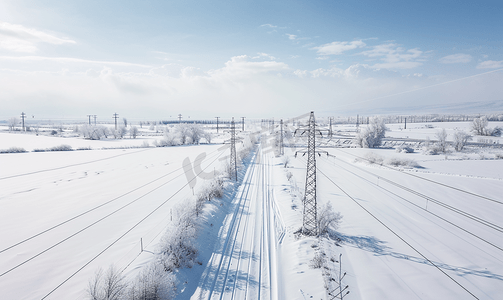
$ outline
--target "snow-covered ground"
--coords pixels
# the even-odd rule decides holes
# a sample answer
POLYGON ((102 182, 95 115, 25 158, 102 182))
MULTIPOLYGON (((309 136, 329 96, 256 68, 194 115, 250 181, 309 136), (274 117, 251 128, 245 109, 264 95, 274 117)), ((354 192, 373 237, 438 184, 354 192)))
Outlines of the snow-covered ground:
MULTIPOLYGON (((289 159, 288 168, 284 167, 284 156, 274 156, 266 133, 254 157, 244 165, 237 190, 207 205, 198 240, 200 264, 179 271, 179 299, 243 298, 292 299, 331 299, 325 287, 334 288, 339 268, 346 273, 343 282, 350 292, 344 299, 499 299, 503 293, 503 170, 502 148, 468 148, 461 152, 452 151, 439 155, 425 155, 418 148, 412 153, 398 153, 393 149, 325 148, 331 156, 323 155, 317 158, 318 204, 329 203, 344 216, 341 225, 332 239, 300 236, 294 233, 302 226, 302 194, 304 189, 306 159, 301 156, 294 157, 295 148, 286 148, 285 154, 289 159), (388 163, 392 160, 415 160, 415 168, 393 167, 388 163), (322 268, 315 268, 313 262, 315 255, 326 260, 322 268), (381 163, 370 164, 368 158, 381 163)), ((202 167, 207 171, 218 167, 222 162, 217 158, 229 155, 218 145, 8 154, 0 154, 0 299, 39 299, 51 293, 47 299, 82 299, 88 281, 99 266, 105 268, 112 263, 126 269, 125 274, 130 277, 155 256, 157 237, 170 222, 172 209, 193 194, 183 170, 182 161, 189 156, 191 163, 202 152, 208 153, 202 167)), ((68 144, 74 148, 89 147, 96 149, 140 146, 143 140, 92 141, 79 139, 0 133, 0 150, 15 146, 30 150, 68 144)), ((445 127, 451 136, 455 129, 469 130, 469 123, 434 123, 428 124, 388 125, 387 138, 435 139, 435 131, 445 127)))

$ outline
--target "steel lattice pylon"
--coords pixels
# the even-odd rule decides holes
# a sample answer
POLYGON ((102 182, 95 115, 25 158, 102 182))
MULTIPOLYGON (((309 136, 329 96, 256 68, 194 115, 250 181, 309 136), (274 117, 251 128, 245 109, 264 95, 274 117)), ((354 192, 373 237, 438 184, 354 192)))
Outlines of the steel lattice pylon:
POLYGON ((308 154, 307 162, 306 181, 304 198, 303 225, 302 231, 306 235, 316 236, 318 234, 317 217, 316 183, 316 151, 315 147, 316 127, 314 112, 311 112, 308 127, 308 143, 307 156, 308 154))
POLYGON ((237 167, 236 146, 235 125, 234 118, 232 118, 231 125, 231 146, 230 153, 231 151, 230 158, 230 173, 229 175, 231 179, 234 178, 237 182, 237 167))

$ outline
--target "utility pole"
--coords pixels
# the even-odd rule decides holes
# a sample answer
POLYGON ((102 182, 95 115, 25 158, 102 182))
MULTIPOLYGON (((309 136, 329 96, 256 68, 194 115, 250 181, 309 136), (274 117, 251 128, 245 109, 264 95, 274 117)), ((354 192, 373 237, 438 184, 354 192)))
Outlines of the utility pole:
POLYGON ((94 119, 94 124, 96 127, 96 121, 97 115, 93 115, 94 119))
POLYGON ((91 125, 91 116, 93 115, 86 115, 88 116, 88 120, 89 120, 88 124, 91 125))
POLYGON ((359 116, 357 113, 356 124, 357 129, 359 126, 359 116))
POLYGON ((283 137, 283 121, 281 118, 280 123, 280 155, 283 155, 284 154, 283 137))
POLYGON ((114 113, 114 117, 113 117, 115 120, 115 130, 117 130, 117 124, 118 114, 116 113, 114 113))
POLYGON ((332 127, 332 125, 333 117, 329 117, 329 138, 331 138, 333 134, 332 127))
POLYGON ((230 169, 230 173, 232 174, 229 174, 231 178, 231 180, 233 176, 237 182, 237 167, 236 146, 235 125, 234 118, 232 118, 231 125, 231 142, 230 169))
POLYGON ((179 125, 181 123, 182 115, 183 114, 179 114, 178 117, 179 121, 179 125))
POLYGON ((24 132, 25 130, 25 121, 26 115, 23 111, 21 115, 22 121, 22 126, 24 132))
POLYGON ((407 119, 405 116, 405 124, 404 129, 406 129, 407 125, 407 119))
POLYGON ((217 129, 217 133, 218 135, 219 127, 219 118, 221 117, 214 117, 217 119, 217 123, 215 124, 217 124, 216 129, 217 129))
POLYGON ((242 119, 242 131, 244 132, 245 129, 244 122, 245 117, 241 117, 242 119))

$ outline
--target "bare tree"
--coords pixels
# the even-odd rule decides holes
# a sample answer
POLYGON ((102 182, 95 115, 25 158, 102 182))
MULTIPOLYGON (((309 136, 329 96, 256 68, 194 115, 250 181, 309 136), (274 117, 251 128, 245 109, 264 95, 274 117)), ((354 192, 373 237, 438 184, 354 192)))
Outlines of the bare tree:
POLYGON ((139 132, 139 130, 136 126, 132 126, 130 129, 130 136, 134 138, 136 138, 139 132))
POLYGON ((127 119, 125 118, 123 118, 123 122, 125 127, 127 127, 128 123, 127 119))
POLYGON ((454 147, 457 152, 462 151, 463 149, 466 145, 468 141, 472 138, 470 135, 463 131, 457 131, 454 135, 454 147))
POLYGON ((8 120, 9 130, 12 131, 14 130, 16 126, 19 122, 19 119, 17 117, 13 117, 8 120))
POLYGON ((486 129, 488 125, 488 121, 486 116, 482 116, 482 117, 474 119, 471 125, 472 131, 477 135, 487 135, 486 133, 487 129, 486 129))
POLYGON ((438 146, 440 151, 444 153, 446 151, 447 147, 447 133, 445 129, 445 128, 442 129, 437 131, 436 133, 436 137, 438 141, 438 146))
POLYGON ((119 270, 117 270, 112 264, 104 275, 102 269, 100 269, 96 272, 95 276, 89 283, 87 292, 88 292, 89 299, 96 300, 119 300, 123 298, 126 294, 127 284, 124 277, 119 270))

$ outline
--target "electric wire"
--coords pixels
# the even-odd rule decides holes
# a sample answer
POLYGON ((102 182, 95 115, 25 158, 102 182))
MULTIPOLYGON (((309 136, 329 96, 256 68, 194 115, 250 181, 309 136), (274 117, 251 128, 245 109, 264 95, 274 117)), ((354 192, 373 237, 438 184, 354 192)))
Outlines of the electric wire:
MULTIPOLYGON (((439 182, 429 179, 413 174, 399 170, 396 169, 389 166, 383 165, 382 166, 391 170, 397 171, 403 174, 404 174, 418 178, 432 183, 439 185, 471 195, 480 198, 500 204, 503 204, 503 202, 484 196, 474 193, 458 188, 439 182)), ((351 153, 346 152, 338 148, 333 148, 341 152, 358 158, 366 161, 370 161, 367 159, 351 153)))
MULTIPOLYGON (((182 176, 183 174, 177 176, 157 187, 151 190, 137 198, 124 205, 108 214, 87 226, 67 237, 55 244, 49 247, 28 259, 22 262, 8 270, 0 274, 0 278, 1 277, 7 274, 23 265, 52 249, 66 241, 77 235, 93 226, 111 216, 141 199, 147 195, 155 191, 169 183, 174 180, 182 176)), ((216 157, 217 158, 221 156, 223 152, 216 157)))
MULTIPOLYGON (((452 206, 416 191, 386 178, 372 173, 366 170, 361 169, 356 166, 352 166, 364 172, 376 177, 380 180, 387 182, 401 189, 411 193, 447 209, 470 219, 488 227, 497 231, 503 233, 503 227, 473 215, 467 212, 452 206)), ((335 158, 347 164, 349 163, 337 158, 335 158)))
MULTIPOLYGON (((202 173, 207 167, 203 168, 196 176, 190 180, 179 189, 151 212, 142 219, 118 238, 94 257, 71 275, 42 298, 41 299, 45 299, 49 296, 60 287, 92 262, 125 236, 140 224, 154 213, 163 206, 187 186, 194 180, 196 179, 198 175, 202 173)), ((210 165, 214 163, 223 153, 223 152, 212 161, 210 165)))
MULTIPOLYGON (((444 221, 476 238, 498 249, 498 250, 503 251, 503 248, 500 247, 481 237, 462 227, 434 213, 415 203, 381 186, 378 187, 382 189, 397 197, 422 210, 444 221)), ((338 167, 339 167, 352 174, 370 183, 375 184, 365 178, 360 176, 353 172, 339 165, 338 167)), ((378 175, 372 174, 373 175, 377 176, 378 175)), ((483 250, 479 248, 479 250, 483 250)), ((357 168, 356 166, 353 167, 357 168)))
MULTIPOLYGON (((38 233, 29 237, 6 248, 0 250, 0 254, 6 251, 24 243, 32 239, 50 231, 78 218, 87 214, 95 210, 113 202, 142 188, 153 183, 178 171, 184 168, 185 166, 184 164, 181 168, 176 169, 169 173, 155 179, 145 184, 127 192, 115 198, 90 209, 75 216, 38 233)), ((170 182, 169 181, 155 189, 151 191, 153 191, 170 182)), ((219 150, 215 150, 211 152, 210 151, 210 155, 217 151, 219 150)), ((139 198, 148 195, 145 194, 139 198)))
POLYGON ((377 221, 381 224, 392 233, 417 253, 451 280, 476 299, 480 299, 465 287, 444 271, 439 266, 429 259, 404 239, 373 214, 368 210, 360 203, 350 195, 337 184, 328 176, 318 168, 316 169, 331 182, 340 190, 354 202, 377 221))
POLYGON ((134 154, 139 153, 145 151, 152 150, 150 149, 144 149, 137 151, 128 153, 124 153, 117 155, 113 156, 85 162, 68 165, 55 168, 48 169, 35 171, 31 172, 13 175, 8 176, 4 177, 1 177, 0 180, 3 180, 18 177, 24 176, 41 173, 46 172, 63 169, 71 167, 83 165, 115 158, 122 156, 134 154))

